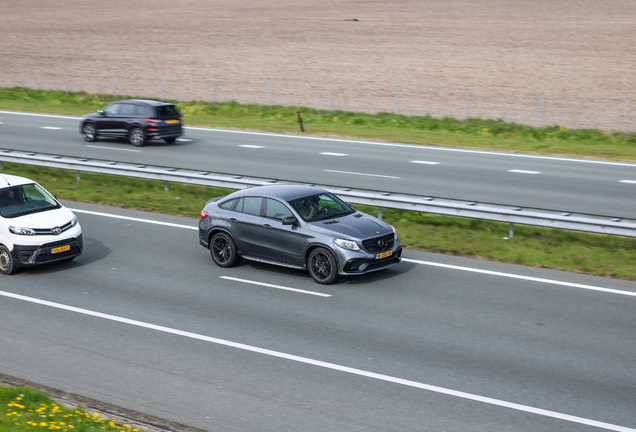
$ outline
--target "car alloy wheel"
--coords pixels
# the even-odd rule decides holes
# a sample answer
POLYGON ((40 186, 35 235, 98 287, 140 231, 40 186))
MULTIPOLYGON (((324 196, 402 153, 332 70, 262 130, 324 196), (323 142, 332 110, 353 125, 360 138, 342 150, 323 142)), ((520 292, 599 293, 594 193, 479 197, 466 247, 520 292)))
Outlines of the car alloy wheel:
POLYGON ((212 258, 217 265, 221 267, 231 267, 237 264, 240 260, 235 243, 229 235, 222 233, 215 234, 210 243, 210 250, 212 258))
POLYGON ((83 124, 82 128, 82 132, 81 134, 83 139, 88 142, 94 142, 96 139, 96 131, 95 127, 92 123, 88 122, 83 124))
POLYGON ((129 132, 129 142, 135 146, 142 146, 146 143, 146 139, 147 140, 145 131, 142 128, 136 127, 129 132))
POLYGON ((316 248, 311 253, 308 260, 309 271, 313 279, 320 284, 331 284, 337 279, 337 264, 334 255, 328 250, 324 248, 316 248))

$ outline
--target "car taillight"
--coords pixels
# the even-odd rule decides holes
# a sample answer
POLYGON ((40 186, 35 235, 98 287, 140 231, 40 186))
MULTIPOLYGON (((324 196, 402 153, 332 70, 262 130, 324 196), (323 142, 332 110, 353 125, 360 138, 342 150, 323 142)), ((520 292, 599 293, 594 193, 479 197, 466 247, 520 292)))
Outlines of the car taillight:
POLYGON ((210 214, 205 211, 202 211, 200 216, 202 220, 203 219, 204 219, 208 217, 209 215, 210 214))
POLYGON ((145 120, 146 123, 149 123, 153 125, 156 125, 162 122, 163 121, 159 119, 147 118, 145 120))

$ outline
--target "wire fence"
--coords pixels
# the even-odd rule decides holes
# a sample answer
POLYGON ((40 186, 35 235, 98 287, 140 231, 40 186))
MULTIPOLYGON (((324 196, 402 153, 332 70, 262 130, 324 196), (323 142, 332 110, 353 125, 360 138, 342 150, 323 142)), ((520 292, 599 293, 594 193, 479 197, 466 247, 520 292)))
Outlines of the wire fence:
POLYGON ((450 117, 468 121, 472 118, 495 119, 541 127, 553 125, 579 129, 599 129, 623 132, 626 136, 630 131, 629 94, 598 94, 598 91, 582 95, 580 91, 564 89, 551 92, 522 91, 506 88, 473 90, 462 88, 441 88, 431 85, 412 88, 386 83, 365 83, 359 86, 334 82, 294 82, 264 78, 247 82, 223 76, 173 76, 159 73, 141 76, 136 76, 123 72, 101 71, 91 73, 68 70, 29 70, 19 68, 13 77, 5 75, 0 77, 0 86, 29 88, 106 94, 186 101, 199 100, 218 103, 232 101, 249 104, 300 106, 332 111, 347 111, 373 113, 390 112, 408 116, 430 115, 437 118, 450 117))

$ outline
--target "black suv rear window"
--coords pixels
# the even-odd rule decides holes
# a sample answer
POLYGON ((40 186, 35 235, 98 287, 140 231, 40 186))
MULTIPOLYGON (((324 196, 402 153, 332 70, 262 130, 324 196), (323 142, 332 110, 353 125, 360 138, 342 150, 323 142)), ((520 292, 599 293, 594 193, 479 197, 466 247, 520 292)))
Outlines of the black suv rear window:
POLYGON ((180 115, 180 113, 176 106, 172 105, 161 105, 163 106, 159 106, 155 107, 155 112, 159 115, 180 115))

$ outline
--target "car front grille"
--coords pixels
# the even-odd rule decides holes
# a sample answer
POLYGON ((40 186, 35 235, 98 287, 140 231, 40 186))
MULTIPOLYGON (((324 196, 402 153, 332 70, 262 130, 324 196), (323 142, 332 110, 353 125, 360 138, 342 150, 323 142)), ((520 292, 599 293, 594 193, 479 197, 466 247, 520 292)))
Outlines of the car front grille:
POLYGON ((35 235, 59 235, 59 234, 68 230, 73 226, 71 221, 69 221, 69 222, 59 227, 60 228, 60 232, 58 234, 54 234, 53 231, 56 228, 42 228, 34 229, 35 235))
POLYGON ((372 253, 377 253, 389 250, 393 248, 394 240, 394 234, 393 233, 383 236, 365 240, 362 243, 363 247, 367 252, 372 253))

